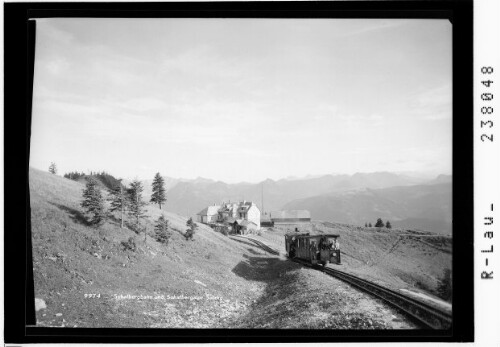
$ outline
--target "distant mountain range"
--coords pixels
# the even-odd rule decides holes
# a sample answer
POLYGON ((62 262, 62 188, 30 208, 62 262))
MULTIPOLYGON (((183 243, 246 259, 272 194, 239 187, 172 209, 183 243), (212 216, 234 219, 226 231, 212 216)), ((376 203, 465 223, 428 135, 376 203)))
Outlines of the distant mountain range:
MULTIPOLYGON (((406 175, 386 172, 376 172, 374 173, 358 173, 351 175, 338 174, 334 175, 313 176, 309 178, 289 178, 276 181, 269 179, 259 183, 242 183, 232 184, 201 178, 193 180, 184 180, 166 179, 167 196, 166 209, 183 215, 193 216, 207 206, 227 201, 253 201, 265 212, 282 209, 306 209, 310 211, 313 219, 362 225, 366 222, 375 222, 377 218, 389 219, 394 226, 419 228, 425 230, 447 233, 451 230, 451 175, 441 175, 434 179, 427 180, 406 175)), ((145 196, 150 196, 151 180, 145 182, 145 196)))
POLYGON ((195 214, 207 206, 229 200, 234 201, 246 200, 256 202, 262 211, 262 197, 265 212, 280 209, 287 203, 294 200, 318 195, 334 191, 340 191, 364 188, 383 188, 397 185, 404 186, 423 182, 411 177, 384 172, 376 173, 359 173, 352 175, 326 175, 318 177, 291 180, 283 179, 276 181, 269 179, 256 184, 246 183, 229 184, 219 181, 200 179, 179 182, 168 190, 166 208, 178 213, 191 215, 195 214))
MULTIPOLYGON (((377 218, 381 218, 385 221, 389 220, 394 227, 413 228, 447 234, 451 234, 452 226, 452 175, 440 175, 432 179, 427 179, 410 175, 385 172, 374 173, 336 174, 298 178, 290 177, 276 181, 269 179, 259 183, 243 183, 230 184, 199 177, 195 179, 179 179, 164 177, 167 194, 166 210, 187 216, 193 216, 208 206, 226 201, 254 201, 263 212, 285 209, 295 210, 304 209, 310 211, 312 219, 333 222, 361 225, 368 223, 374 224, 377 218)), ((144 200, 149 201, 151 194, 152 179, 141 181, 144 187, 143 196, 144 200)), ((124 185, 129 185, 132 180, 123 180, 124 185)))
POLYGON ((378 217, 385 221, 389 220, 393 227, 420 229, 445 234, 451 234, 452 228, 452 184, 448 183, 441 183, 407 186, 400 186, 381 189, 365 189, 356 191, 332 192, 312 197, 295 200, 284 205, 283 209, 306 209, 310 211, 313 219, 339 222, 344 223, 362 225, 369 223, 375 224, 378 217))

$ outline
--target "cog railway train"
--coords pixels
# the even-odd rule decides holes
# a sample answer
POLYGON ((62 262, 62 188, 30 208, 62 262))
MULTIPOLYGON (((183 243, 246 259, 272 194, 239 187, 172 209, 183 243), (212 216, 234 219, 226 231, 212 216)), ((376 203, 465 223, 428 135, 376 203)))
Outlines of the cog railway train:
POLYGON ((285 244, 288 257, 292 259, 296 258, 307 261, 314 265, 321 264, 324 266, 328 263, 337 264, 341 265, 340 252, 340 248, 338 240, 339 236, 334 234, 313 235, 309 235, 309 233, 296 233, 289 233, 285 235, 285 244))

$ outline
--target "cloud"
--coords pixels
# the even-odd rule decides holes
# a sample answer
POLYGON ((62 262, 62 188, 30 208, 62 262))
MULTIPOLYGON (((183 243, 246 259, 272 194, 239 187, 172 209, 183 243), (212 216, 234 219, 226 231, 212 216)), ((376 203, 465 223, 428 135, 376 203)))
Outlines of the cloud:
POLYGON ((393 29, 400 26, 408 23, 408 20, 389 19, 385 19, 381 20, 374 19, 372 20, 363 20, 350 22, 357 24, 357 29, 344 32, 335 36, 340 37, 345 37, 343 38, 349 37, 375 32, 382 30, 389 29, 393 29))
POLYGON ((168 108, 168 105, 162 100, 157 98, 147 97, 141 97, 129 99, 120 105, 122 107, 134 111, 143 112, 155 110, 164 110, 168 108))
POLYGON ((449 120, 452 116, 452 84, 446 84, 441 86, 420 92, 420 93, 412 95, 408 103, 411 114, 418 116, 425 120, 434 121, 449 120))
POLYGON ((159 72, 164 75, 168 75, 174 73, 181 73, 196 77, 196 79, 205 78, 215 78, 215 81, 222 80, 230 80, 239 85, 243 84, 248 81, 256 81, 256 77, 251 73, 258 71, 259 60, 250 61, 224 55, 215 49, 206 45, 199 45, 176 55, 168 56, 162 58, 159 72))
POLYGON ((59 45, 68 45, 74 43, 75 38, 74 35, 67 31, 62 30, 57 27, 57 20, 50 19, 37 19, 37 42, 48 42, 52 41, 59 45))

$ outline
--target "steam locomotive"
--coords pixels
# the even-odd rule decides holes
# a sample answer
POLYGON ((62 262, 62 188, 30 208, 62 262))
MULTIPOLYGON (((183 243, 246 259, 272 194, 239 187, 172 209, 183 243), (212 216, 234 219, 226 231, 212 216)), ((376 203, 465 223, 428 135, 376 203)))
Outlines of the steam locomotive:
POLYGON ((339 236, 334 234, 310 235, 307 233, 296 233, 289 233, 285 235, 285 244, 288 257, 292 259, 296 258, 307 261, 314 265, 321 264, 324 266, 328 263, 341 264, 340 253, 340 248, 338 240, 339 236))

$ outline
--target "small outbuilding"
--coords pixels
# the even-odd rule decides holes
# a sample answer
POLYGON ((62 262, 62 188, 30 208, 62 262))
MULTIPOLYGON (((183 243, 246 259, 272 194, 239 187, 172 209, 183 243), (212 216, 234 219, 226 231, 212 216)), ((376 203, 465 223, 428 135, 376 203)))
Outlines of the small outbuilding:
POLYGON ((311 216, 309 210, 283 210, 281 211, 272 211, 270 214, 270 220, 275 224, 288 224, 305 223, 309 223, 311 220, 311 216))
POLYGON ((218 211, 221 207, 217 205, 213 205, 204 209, 197 214, 197 221, 206 224, 213 223, 217 222, 218 216, 218 211))

